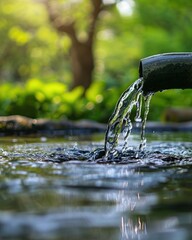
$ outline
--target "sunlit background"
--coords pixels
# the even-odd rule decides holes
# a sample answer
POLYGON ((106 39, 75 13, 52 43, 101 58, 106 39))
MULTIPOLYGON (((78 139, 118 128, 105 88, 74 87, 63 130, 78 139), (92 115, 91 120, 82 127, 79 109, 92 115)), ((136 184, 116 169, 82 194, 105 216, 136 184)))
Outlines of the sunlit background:
MULTIPOLYGON (((101 122, 107 122, 120 95, 128 86, 138 78, 138 67, 140 59, 150 55, 167 52, 192 52, 192 46, 192 13, 192 2, 188 0, 118 0, 95 0, 89 1, 83 0, 0 0, 0 115, 4 116, 18 114, 34 118, 70 119, 74 120, 83 118, 95 120, 101 122)), ((175 90, 157 94, 153 97, 150 109, 149 120, 159 121, 164 119, 166 109, 173 106, 180 107, 188 107, 192 106, 191 90, 175 90)))

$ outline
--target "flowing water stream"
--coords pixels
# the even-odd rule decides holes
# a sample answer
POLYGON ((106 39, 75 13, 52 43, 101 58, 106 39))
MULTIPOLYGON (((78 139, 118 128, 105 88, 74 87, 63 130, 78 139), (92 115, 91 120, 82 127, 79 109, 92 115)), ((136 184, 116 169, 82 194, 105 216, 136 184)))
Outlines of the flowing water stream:
MULTIPOLYGON (((114 112, 109 120, 108 126, 105 138, 105 160, 113 158, 119 156, 125 152, 129 149, 128 143, 132 128, 131 113, 134 106, 136 106, 136 111, 135 122, 138 124, 142 122, 141 131, 141 142, 138 151, 144 150, 146 145, 145 130, 146 123, 149 110, 150 101, 153 94, 149 93, 145 95, 142 94, 143 80, 144 79, 140 78, 130 86, 121 96, 115 108, 114 112), (117 151, 118 140, 121 133, 123 133, 124 139, 124 143, 117 151), (142 104, 144 98, 144 115, 142 120, 141 116, 142 104)), ((138 154, 137 150, 135 154, 138 154)))

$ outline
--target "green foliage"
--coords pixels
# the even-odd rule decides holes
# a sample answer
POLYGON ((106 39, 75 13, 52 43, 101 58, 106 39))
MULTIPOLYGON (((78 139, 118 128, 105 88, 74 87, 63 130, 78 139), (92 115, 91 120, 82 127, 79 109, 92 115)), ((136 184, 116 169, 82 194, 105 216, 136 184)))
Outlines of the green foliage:
MULTIPOLYGON (((98 81, 92 84, 90 88, 87 91, 84 97, 82 97, 83 92, 83 88, 79 87, 69 91, 67 90, 67 86, 61 83, 45 83, 37 79, 29 79, 24 86, 18 84, 14 85, 10 83, 6 84, 2 84, 0 91, 0 115, 8 115, 19 114, 34 118, 47 118, 56 119, 67 118, 75 120, 85 118, 103 122, 107 122, 109 117, 113 111, 120 94, 128 87, 124 85, 121 89, 113 87, 114 88, 106 89, 104 83, 98 81)), ((157 93, 153 96, 150 107, 149 119, 152 120, 162 119, 162 113, 166 107, 177 106, 183 106, 188 107, 192 105, 191 90, 169 90, 162 93, 157 93), (185 99, 184 103, 181 99, 185 99)))
POLYGON ((143 38, 142 43, 143 47, 142 48, 143 55, 146 56, 153 54, 164 52, 169 52, 176 51, 180 52, 185 51, 191 51, 191 45, 192 33, 190 29, 192 22, 192 17, 191 13, 192 6, 192 2, 187 0, 183 1, 179 0, 176 1, 172 0, 161 0, 155 1, 151 0, 147 1, 143 0, 136 0, 136 7, 139 20, 142 24, 142 28, 141 33, 143 38))
MULTIPOLYGON (((130 84, 138 78, 138 70, 139 60, 144 57, 163 52, 182 51, 191 51, 192 33, 191 29, 192 21, 192 1, 184 0, 134 0, 135 6, 132 15, 122 16, 115 6, 106 8, 101 14, 96 37, 97 41, 94 49, 96 62, 94 82, 85 94, 81 87, 71 90, 69 88, 71 81, 71 71, 69 58, 70 40, 66 35, 60 36, 52 27, 48 19, 46 9, 40 1, 28 0, 0 0, 0 79, 1 83, 0 94, 0 115, 20 114, 36 118, 45 117, 58 119, 66 117, 72 119, 86 118, 106 122, 111 114, 120 95, 130 84)), ((165 108, 171 106, 192 106, 191 90, 176 90, 158 93, 152 98, 149 119, 154 120, 159 120, 165 108)), ((76 28, 81 39, 86 38, 87 18, 90 13, 90 1, 54 0, 61 4, 59 10, 69 22, 77 18, 76 28)))
POLYGON ((115 102, 119 94, 120 93, 116 94, 116 99, 112 97, 108 91, 104 94, 104 85, 98 82, 93 84, 87 92, 85 97, 82 97, 83 92, 83 88, 78 87, 70 91, 67 90, 67 86, 61 83, 44 83, 38 79, 29 79, 25 85, 14 85, 10 83, 6 84, 2 84, 0 91, 0 115, 8 115, 19 114, 34 118, 50 118, 54 119, 63 118, 75 119, 84 118, 88 118, 94 120, 98 120, 98 115, 101 121, 107 121, 108 117, 113 109, 115 102), (110 97, 112 104, 108 104, 107 98, 110 97))
POLYGON ((46 79, 53 79, 53 75, 56 81, 70 82, 69 74, 62 73, 69 70, 69 63, 65 61, 65 56, 68 56, 69 42, 65 36, 61 37, 52 29, 48 21, 45 7, 37 1, 27 0, 19 0, 15 1, 11 0, 2 0, 0 3, 0 80, 2 81, 6 80, 11 81, 25 81, 29 78, 37 76, 46 79), (56 70, 57 76, 55 73, 56 70))

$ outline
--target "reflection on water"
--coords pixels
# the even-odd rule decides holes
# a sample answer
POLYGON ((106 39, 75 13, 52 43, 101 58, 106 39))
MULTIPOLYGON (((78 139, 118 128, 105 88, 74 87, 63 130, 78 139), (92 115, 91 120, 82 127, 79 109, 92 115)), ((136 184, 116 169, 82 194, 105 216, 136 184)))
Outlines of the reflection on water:
POLYGON ((135 219, 127 218, 126 217, 122 217, 121 222, 121 229, 120 227, 122 239, 138 239, 142 237, 144 237, 143 238, 147 236, 147 224, 146 219, 141 216, 139 216, 135 219))
MULTIPOLYGON (((148 137, 149 141, 144 157, 140 159, 131 160, 127 159, 127 164, 116 163, 110 164, 99 164, 93 161, 86 161, 89 152, 104 145, 102 141, 82 141, 72 142, 61 139, 43 141, 36 139, 0 139, 0 239, 79 239, 108 239, 112 240, 145 239, 192 239, 192 233, 192 187, 192 143, 190 143, 190 136, 175 134, 157 136, 152 134, 148 137), (159 141, 162 137, 163 142, 159 141)), ((140 140, 133 136, 132 145, 137 145, 140 140)))

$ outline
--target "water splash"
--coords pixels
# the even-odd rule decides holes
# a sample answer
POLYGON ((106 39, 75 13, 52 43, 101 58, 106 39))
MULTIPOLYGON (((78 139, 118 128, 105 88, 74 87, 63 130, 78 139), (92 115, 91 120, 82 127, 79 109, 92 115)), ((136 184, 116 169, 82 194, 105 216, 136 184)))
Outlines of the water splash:
POLYGON ((152 95, 151 93, 144 96, 142 91, 143 83, 143 78, 140 78, 130 86, 121 96, 118 102, 112 115, 109 120, 108 126, 105 138, 105 159, 113 158, 119 155, 119 153, 123 153, 127 151, 129 146, 128 145, 128 140, 131 133, 132 128, 131 113, 134 106, 136 106, 136 112, 135 121, 138 126, 142 122, 141 137, 141 142, 138 150, 144 150, 146 143, 145 133, 145 129, 147 117, 149 110, 149 106, 152 95), (124 139, 124 145, 120 147, 120 150, 117 150, 118 143, 119 137, 122 132, 124 139), (145 103, 144 106, 144 115, 142 120, 141 115, 142 106, 143 98, 145 103))

